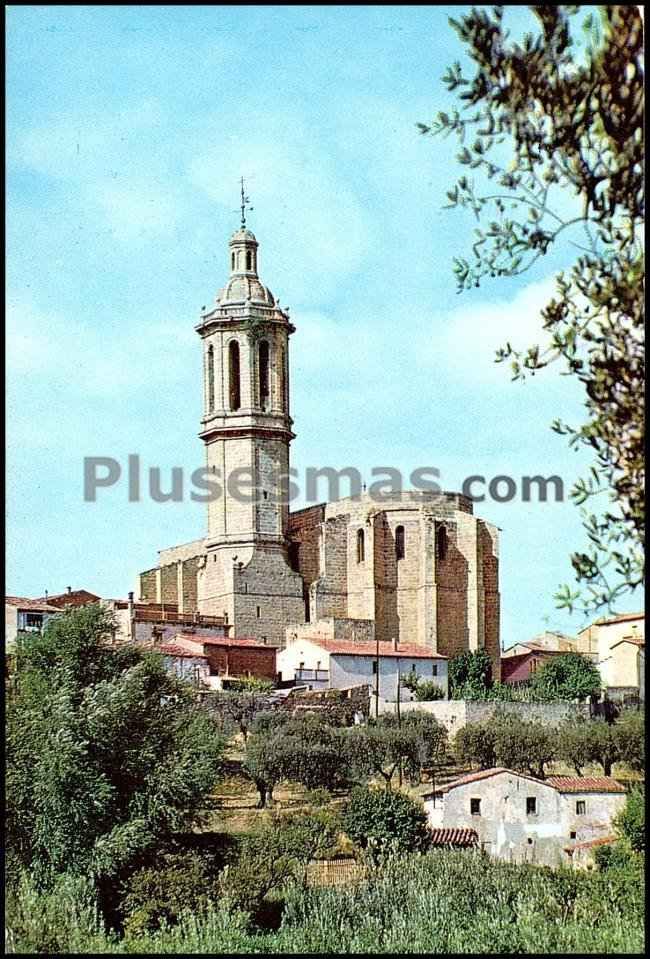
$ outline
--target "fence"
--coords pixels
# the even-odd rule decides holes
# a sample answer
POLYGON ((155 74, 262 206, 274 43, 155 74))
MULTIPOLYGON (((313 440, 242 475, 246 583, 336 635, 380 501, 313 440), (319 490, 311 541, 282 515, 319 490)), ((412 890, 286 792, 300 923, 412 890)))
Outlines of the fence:
POLYGON ((366 874, 366 867, 352 859, 336 859, 334 860, 314 860, 307 865, 306 880, 308 886, 336 886, 353 884, 362 880, 366 874))

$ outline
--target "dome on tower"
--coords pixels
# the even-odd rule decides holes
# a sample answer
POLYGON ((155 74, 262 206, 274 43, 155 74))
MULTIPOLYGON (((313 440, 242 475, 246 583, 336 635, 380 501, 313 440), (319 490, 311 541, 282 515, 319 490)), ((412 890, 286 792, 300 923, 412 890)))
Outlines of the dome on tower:
POLYGON ((230 244, 245 243, 257 244, 256 238, 252 232, 246 228, 241 228, 231 235, 230 244))
POLYGON ((262 284, 256 276, 245 274, 234 274, 224 288, 219 291, 215 301, 220 305, 243 303, 248 300, 270 306, 275 306, 275 300, 270 290, 262 284))

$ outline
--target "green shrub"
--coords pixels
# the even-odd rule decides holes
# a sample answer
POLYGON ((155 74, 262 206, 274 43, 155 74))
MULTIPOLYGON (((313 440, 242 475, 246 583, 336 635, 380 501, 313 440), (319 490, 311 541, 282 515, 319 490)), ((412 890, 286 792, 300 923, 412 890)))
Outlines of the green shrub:
POLYGON ((445 692, 442 687, 432 680, 421 680, 415 690, 415 699, 418 701, 433 701, 445 699, 445 692))
POLYGON ((123 886, 120 908, 124 922, 125 935, 130 938, 158 928, 161 922, 170 925, 176 923, 184 910, 199 911, 207 905, 208 899, 214 898, 213 881, 202 858, 196 853, 165 853, 155 865, 137 870, 123 886))
POLYGON ((422 851, 427 847, 429 839, 426 813, 421 805, 402 793, 370 787, 356 787, 352 792, 343 817, 343 828, 352 841, 365 850, 370 845, 374 850, 391 846, 402 851, 422 851))
POLYGON ((635 788, 628 795, 625 806, 613 821, 616 832, 628 842, 631 849, 635 852, 645 852, 645 812, 644 791, 640 788, 635 788))

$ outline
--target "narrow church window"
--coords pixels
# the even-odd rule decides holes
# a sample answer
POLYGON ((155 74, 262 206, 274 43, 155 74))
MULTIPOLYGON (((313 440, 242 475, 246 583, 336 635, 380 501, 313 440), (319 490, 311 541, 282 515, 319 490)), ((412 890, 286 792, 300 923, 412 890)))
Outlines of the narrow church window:
POLYGON ((400 525, 395 529, 395 551, 396 559, 399 560, 403 559, 405 555, 405 536, 404 527, 400 525))
POLYGON ((235 270, 236 260, 235 252, 233 251, 231 255, 231 268, 233 271, 235 270))
POLYGON ((437 549, 437 558, 444 561, 447 554, 448 543, 447 530, 445 526, 441 525, 437 531, 436 543, 437 549))
POLYGON ((365 538, 363 529, 359 529, 357 533, 357 563, 363 563, 365 559, 365 538))
POLYGON ((246 269, 249 271, 253 270, 252 269, 252 253, 249 249, 246 254, 246 269))
POLYGON ((207 376, 208 398, 208 411, 213 411, 214 407, 214 351, 212 345, 210 345, 207 354, 207 376))
POLYGON ((261 610, 260 606, 257 606, 256 609, 256 615, 258 619, 261 617, 261 610))
POLYGON ((260 405, 262 409, 267 409, 269 398, 269 343, 266 341, 261 341, 259 345, 259 391, 260 405))
POLYGON ((240 364, 239 345, 236 340, 232 340, 229 345, 229 388, 230 410, 238 410, 240 407, 240 364))

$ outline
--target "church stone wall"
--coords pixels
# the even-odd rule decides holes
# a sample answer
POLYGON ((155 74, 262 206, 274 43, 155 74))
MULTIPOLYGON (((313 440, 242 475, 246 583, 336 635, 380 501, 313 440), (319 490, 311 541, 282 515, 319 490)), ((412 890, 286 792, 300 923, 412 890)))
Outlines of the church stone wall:
POLYGON ((157 580, 158 570, 155 568, 141 573, 139 577, 139 598, 142 602, 153 603, 157 602, 157 580))
POLYGON ((233 603, 235 631, 234 635, 238 637, 254 638, 277 646, 284 645, 287 623, 303 624, 305 620, 305 605, 303 595, 303 585, 301 577, 290 568, 281 550, 265 550, 257 548, 250 562, 241 569, 234 569, 234 590, 233 603))

